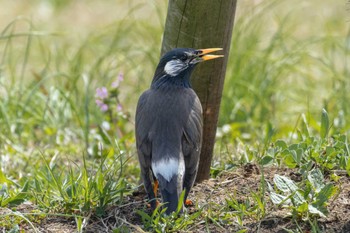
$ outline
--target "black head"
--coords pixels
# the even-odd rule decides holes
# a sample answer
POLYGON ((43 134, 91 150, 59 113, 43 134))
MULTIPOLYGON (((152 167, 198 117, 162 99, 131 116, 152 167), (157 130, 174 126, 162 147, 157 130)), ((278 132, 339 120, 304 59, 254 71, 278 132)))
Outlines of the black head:
POLYGON ((152 88, 157 88, 167 86, 177 86, 190 87, 190 76, 195 66, 200 62, 213 59, 224 56, 220 55, 210 55, 207 54, 216 51, 222 50, 221 48, 205 49, 180 48, 176 48, 166 53, 161 59, 157 67, 152 83, 152 88))

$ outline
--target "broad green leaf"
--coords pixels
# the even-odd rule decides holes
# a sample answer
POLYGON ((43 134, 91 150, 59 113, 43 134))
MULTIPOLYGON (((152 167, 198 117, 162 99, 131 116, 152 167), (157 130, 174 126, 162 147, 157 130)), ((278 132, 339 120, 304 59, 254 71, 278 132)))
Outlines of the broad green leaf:
POLYGON ((283 140, 280 139, 275 142, 275 146, 281 148, 283 150, 287 148, 287 143, 283 140))
POLYGON ((7 204, 18 205, 25 201, 26 196, 27 198, 27 193, 29 185, 29 184, 30 183, 26 182, 23 187, 21 191, 17 194, 14 196, 7 199, 4 200, 6 201, 2 201, 1 205, 4 206, 9 205, 7 204))
POLYGON ((274 177, 274 182, 279 190, 283 191, 285 193, 291 193, 292 195, 292 199, 293 205, 299 206, 300 205, 305 202, 305 200, 302 195, 298 192, 298 188, 296 184, 290 179, 284 176, 281 176, 276 174, 274 177))
POLYGON ((303 196, 299 191, 295 191, 294 195, 292 196, 293 198, 293 203, 297 206, 299 206, 306 202, 303 196))
POLYGON ((329 127, 329 119, 327 111, 324 109, 322 109, 321 120, 321 138, 325 139, 328 135, 329 127))
POLYGON ((270 148, 266 150, 266 155, 267 155, 271 157, 275 157, 276 151, 276 149, 274 148, 270 148))
POLYGON ((284 163, 287 167, 291 168, 295 168, 297 165, 297 163, 296 163, 293 155, 291 151, 287 149, 283 152, 284 162, 284 163))
POLYGON ((308 204, 309 203, 306 202, 302 203, 302 204, 298 206, 297 210, 299 213, 303 213, 307 212, 308 208, 308 204))
POLYGON ((323 166, 330 170, 334 168, 335 166, 335 164, 330 161, 326 163, 323 165, 323 166))
POLYGON ((305 142, 302 142, 298 144, 298 149, 302 149, 303 151, 306 150, 307 150, 308 146, 309 145, 305 142))
POLYGON ((268 155, 265 156, 261 159, 259 163, 261 164, 259 165, 265 165, 269 164, 273 161, 273 157, 272 157, 268 155))
POLYGON ((340 141, 340 140, 338 139, 342 137, 336 137, 335 135, 334 140, 334 148, 336 148, 338 150, 342 150, 346 149, 346 147, 345 142, 340 141))
MULTIPOLYGON (((310 145, 317 144, 317 140, 314 139, 316 138, 311 136, 307 138, 305 142, 306 146, 310 145)), ((306 149, 305 147, 304 149, 306 149)))
POLYGON ((344 135, 340 135, 337 139, 339 139, 337 140, 343 143, 347 143, 347 136, 343 134, 344 135))
POLYGON ((299 148, 297 150, 293 151, 291 151, 295 162, 298 164, 300 164, 303 152, 303 150, 299 148))
POLYGON ((327 214, 322 212, 324 212, 324 208, 320 208, 316 207, 313 205, 308 205, 308 209, 310 213, 315 214, 317 214, 322 217, 326 217, 326 215, 324 214, 327 214))
POLYGON ((327 157, 329 157, 334 158, 338 153, 338 151, 334 150, 336 149, 330 146, 327 146, 326 149, 326 153, 327 157))
POLYGON ((337 173, 332 173, 330 176, 332 181, 338 182, 341 177, 336 174, 337 173))
POLYGON ((284 176, 281 176, 277 174, 275 174, 274 178, 274 182, 279 190, 286 193, 290 192, 291 193, 297 191, 298 188, 294 182, 290 179, 284 176))
POLYGON ((287 148, 290 150, 297 150, 299 147, 299 145, 297 144, 292 144, 287 148))
POLYGON ((324 186, 317 196, 316 200, 316 204, 319 206, 324 206, 327 201, 337 192, 337 189, 333 184, 329 183, 328 184, 324 186))
POLYGON ((274 193, 276 192, 271 192, 270 194, 270 198, 273 203, 277 205, 278 205, 284 202, 287 205, 291 204, 291 203, 290 199, 286 196, 280 194, 274 193))
POLYGON ((308 175, 308 179, 311 184, 317 193, 319 193, 324 186, 324 177, 320 169, 316 168, 316 169, 311 170, 309 174, 308 175))

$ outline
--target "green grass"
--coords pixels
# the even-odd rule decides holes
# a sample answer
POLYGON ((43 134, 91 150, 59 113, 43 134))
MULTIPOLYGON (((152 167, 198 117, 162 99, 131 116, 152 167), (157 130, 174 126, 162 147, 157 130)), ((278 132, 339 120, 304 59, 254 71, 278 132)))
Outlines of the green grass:
POLYGON ((326 16, 322 19, 322 13, 315 9, 322 11, 329 6, 324 2, 317 3, 320 5, 296 3, 296 8, 291 9, 287 1, 264 1, 249 12, 250 7, 245 11, 245 4, 241 4, 243 8, 238 8, 238 12, 243 11, 247 13, 236 19, 226 80, 220 119, 220 125, 231 124, 232 130, 238 135, 244 133, 256 135, 245 135, 254 139, 261 131, 255 132, 271 122, 278 136, 285 137, 292 131, 301 113, 307 114, 308 119, 317 117, 323 107, 340 121, 332 126, 337 130, 344 132, 349 129, 345 122, 349 121, 348 107, 347 103, 350 97, 347 91, 349 84, 348 77, 350 72, 348 63, 349 53, 349 31, 346 20, 346 10, 339 11, 339 1, 325 12, 326 16), (307 18, 303 11, 313 11, 318 12, 307 18), (338 18, 333 14, 339 14, 338 18), (311 23, 310 17, 314 17, 311 23))
MULTIPOLYGON (((79 6, 71 0, 61 1, 37 1, 30 6, 23 2, 10 9, 11 17, 1 18, 0 43, 0 206, 13 211, 5 216, 7 220, 0 220, 0 228, 17 230, 26 221, 32 228, 46 216, 57 215, 76 217, 76 230, 83 231, 83 219, 90 215, 103 216, 108 206, 120 203, 138 184, 138 169, 136 159, 133 130, 134 126, 133 119, 136 102, 140 93, 148 87, 160 54, 161 38, 167 5, 163 1, 141 2, 107 1, 102 5, 90 1, 81 5, 97 9, 92 18, 84 11, 74 20, 72 16, 79 6), (98 87, 107 87, 109 95, 104 101, 109 107, 108 111, 102 113, 95 102, 98 87), (38 210, 23 216, 14 209, 26 200, 34 204, 38 210), (25 14, 37 7, 49 10, 49 16, 25 14), (121 72, 125 79, 115 89, 111 86, 121 72), (99 15, 105 8, 108 15, 99 15), (115 6, 121 12, 111 11, 115 6)), ((326 1, 298 2, 292 8, 289 1, 263 1, 258 4, 239 2, 233 36, 221 108, 212 175, 249 163, 256 163, 262 166, 270 165, 300 169, 305 177, 293 192, 303 192, 307 190, 315 197, 310 199, 304 196, 305 202, 289 206, 296 222, 307 219, 315 230, 319 216, 306 207, 313 205, 323 215, 325 206, 319 203, 317 198, 323 198, 328 201, 336 192, 338 186, 327 186, 331 191, 314 191, 316 184, 306 177, 313 171, 309 164, 316 164, 322 174, 338 169, 350 172, 348 137, 350 126, 349 90, 350 86, 350 33, 343 2, 339 0, 331 4, 326 1)), ((178 218, 164 216, 157 212, 150 216, 140 212, 147 229, 160 232, 165 229, 169 231, 187 230, 196 226, 195 219, 199 216, 205 216, 203 221, 221 224, 235 217, 244 231, 243 220, 248 217, 260 220, 266 215, 265 210, 267 189, 262 178, 259 192, 250 194, 246 203, 240 203, 234 195, 227 196, 227 205, 218 210, 213 207, 200 208, 196 213, 178 218)), ((293 194, 271 186, 277 196, 293 201, 293 194)))

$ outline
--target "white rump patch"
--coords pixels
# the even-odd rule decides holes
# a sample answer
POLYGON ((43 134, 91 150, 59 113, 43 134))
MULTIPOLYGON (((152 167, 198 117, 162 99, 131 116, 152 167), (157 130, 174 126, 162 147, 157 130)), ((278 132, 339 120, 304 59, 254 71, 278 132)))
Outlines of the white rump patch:
POLYGON ((157 179, 160 174, 163 178, 169 182, 173 176, 178 174, 183 176, 185 168, 184 166, 184 162, 183 161, 179 163, 179 161, 177 159, 173 158, 167 158, 154 162, 152 162, 152 170, 157 179))
POLYGON ((175 76, 177 75, 183 70, 187 67, 185 63, 178 59, 174 59, 176 60, 171 60, 165 64, 164 70, 167 74, 171 76, 175 76))

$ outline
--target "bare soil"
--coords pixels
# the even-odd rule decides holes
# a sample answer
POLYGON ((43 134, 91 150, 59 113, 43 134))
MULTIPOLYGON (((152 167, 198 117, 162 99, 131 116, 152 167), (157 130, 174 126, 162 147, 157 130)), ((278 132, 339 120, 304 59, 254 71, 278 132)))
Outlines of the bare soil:
MULTIPOLYGON (((294 221, 290 214, 290 210, 275 206, 271 202, 267 194, 265 195, 266 207, 266 214, 260 220, 256 215, 252 216, 246 215, 240 225, 235 217, 226 217, 215 218, 215 212, 224 216, 225 212, 235 211, 228 208, 226 200, 231 197, 240 203, 244 203, 250 201, 251 206, 256 205, 251 197, 252 193, 261 190, 261 183, 262 177, 271 184, 275 174, 287 176, 295 181, 299 181, 301 177, 295 170, 275 168, 265 168, 263 172, 258 169, 259 168, 251 163, 232 172, 223 172, 217 178, 208 180, 194 186, 189 198, 194 202, 194 206, 188 207, 187 210, 189 214, 195 213, 198 209, 203 208, 201 215, 195 221, 188 232, 236 232, 244 229, 248 232, 273 233, 280 233, 287 232, 285 229, 295 230, 300 229, 304 232, 311 232, 310 222, 299 219, 294 221)), ((146 196, 143 190, 139 191, 135 191, 132 195, 126 196, 123 204, 118 206, 110 206, 106 212, 106 216, 102 218, 91 215, 88 222, 84 222, 84 232, 109 232, 118 227, 123 232, 147 232, 143 225, 140 215, 135 211, 140 210, 150 213, 145 201, 146 196)), ((337 184, 341 186, 338 195, 329 203, 328 208, 329 213, 327 218, 319 218, 316 220, 320 232, 333 233, 350 233, 350 177, 345 174, 340 174, 340 178, 337 184)), ((54 216, 45 218, 35 222, 35 227, 41 232, 76 232, 76 224, 74 218, 54 216)), ((36 208, 33 205, 23 204, 16 209, 19 212, 27 213, 36 208)), ((34 230, 23 220, 20 228, 26 232, 34 232, 34 230)), ((0 215, 6 213, 7 209, 0 209, 0 215)), ((0 226, 0 230, 5 229, 0 226)))

